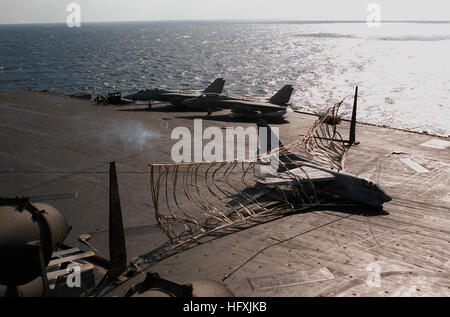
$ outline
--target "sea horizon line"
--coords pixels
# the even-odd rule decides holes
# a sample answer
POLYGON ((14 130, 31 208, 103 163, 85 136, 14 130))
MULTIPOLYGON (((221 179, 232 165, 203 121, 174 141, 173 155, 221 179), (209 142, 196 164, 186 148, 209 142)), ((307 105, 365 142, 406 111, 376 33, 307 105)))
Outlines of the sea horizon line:
MULTIPOLYGON (((276 24, 326 24, 367 23, 367 20, 305 20, 283 19, 259 19, 242 18, 238 19, 166 19, 144 20, 127 20, 105 21, 86 21, 81 23, 90 24, 135 23, 215 23, 238 23, 249 24, 253 23, 276 24)), ((450 20, 381 20, 375 22, 386 23, 403 23, 426 24, 450 24, 450 20)), ((6 23, 0 23, 0 26, 9 26, 32 25, 49 25, 66 24, 66 21, 57 21, 53 22, 28 22, 6 23)))

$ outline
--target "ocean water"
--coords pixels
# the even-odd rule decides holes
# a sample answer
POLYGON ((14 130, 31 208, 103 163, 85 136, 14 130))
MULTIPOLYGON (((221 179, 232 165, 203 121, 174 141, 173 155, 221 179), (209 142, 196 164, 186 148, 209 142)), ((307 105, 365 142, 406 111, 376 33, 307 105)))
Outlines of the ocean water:
POLYGON ((371 28, 364 23, 324 23, 176 22, 136 22, 132 23, 98 23, 82 24, 81 28, 69 28, 63 24, 31 25, 0 25, 0 91, 5 91, 30 88, 65 93, 90 92, 94 95, 120 90, 124 94, 142 89, 160 87, 187 89, 203 89, 218 76, 226 79, 225 94, 262 96, 271 95, 286 84, 293 84, 296 89, 292 98, 293 108, 318 113, 345 98, 341 113, 347 118, 350 114, 354 89, 357 84, 360 91, 358 121, 448 136, 450 131, 450 23, 382 23, 381 28, 371 28))

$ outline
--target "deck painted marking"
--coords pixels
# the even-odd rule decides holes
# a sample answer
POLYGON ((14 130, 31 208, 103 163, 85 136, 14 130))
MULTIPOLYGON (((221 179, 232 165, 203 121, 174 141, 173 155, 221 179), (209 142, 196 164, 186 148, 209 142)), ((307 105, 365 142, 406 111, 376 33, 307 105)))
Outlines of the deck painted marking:
POLYGON ((254 278, 249 278, 248 280, 251 286, 255 290, 260 290, 296 285, 301 284, 321 281, 330 280, 335 278, 333 274, 325 267, 323 267, 317 270, 302 271, 294 271, 283 273, 276 274, 267 276, 254 278))
POLYGON ((417 291, 416 286, 412 286, 408 291, 404 292, 405 288, 406 287, 402 287, 395 292, 391 297, 410 297, 417 291))
POLYGON ((57 115, 40 112, 31 110, 23 109, 18 108, 17 106, 21 106, 19 105, 14 105, 17 107, 14 107, 3 104, 0 104, 0 107, 5 109, 17 111, 22 112, 30 113, 42 116, 58 118, 59 119, 63 119, 65 120, 69 118, 67 117, 65 117, 57 115))
POLYGON ((96 254, 92 251, 88 251, 83 253, 70 256, 64 258, 60 258, 52 260, 49 262, 48 267, 52 267, 66 262, 70 262, 76 260, 82 259, 93 256, 96 254))
POLYGON ((404 158, 399 160, 403 161, 402 162, 414 170, 419 173, 429 173, 429 170, 428 170, 422 166, 415 162, 410 158, 404 158))
MULTIPOLYGON (((55 280, 60 276, 65 276, 69 274, 68 270, 67 269, 63 269, 63 270, 54 271, 50 272, 47 273, 47 279, 50 281, 55 280)), ((83 264, 79 266, 80 270, 80 272, 83 272, 94 269, 94 265, 93 265, 89 263, 87 264, 83 264)))
POLYGON ((445 195, 447 196, 444 196, 442 200, 446 202, 450 203, 450 192, 445 195))
POLYGON ((77 198, 78 196, 78 192, 73 192, 71 193, 55 194, 51 195, 33 196, 28 197, 31 202, 39 202, 44 201, 57 200, 71 198, 77 198))
POLYGON ((52 255, 53 259, 55 257, 59 257, 64 255, 73 253, 78 252, 81 250, 78 248, 70 248, 72 249, 68 249, 54 252, 52 255))
MULTIPOLYGON (((68 116, 62 116, 54 114, 47 113, 30 110, 22 109, 20 109, 16 107, 11 107, 4 104, 0 104, 0 107, 5 109, 18 111, 21 112, 29 113, 33 114, 47 117, 51 117, 64 120, 73 120, 79 122, 87 123, 99 126, 101 126, 101 124, 97 122, 95 122, 85 119, 79 119, 68 116)), ((14 105, 17 106, 21 106, 19 105, 14 105)))
POLYGON ((439 139, 431 139, 421 144, 420 145, 420 146, 432 148, 439 149, 445 149, 450 146, 450 142, 439 139))
POLYGON ((1 124, 0 123, 0 127, 6 128, 28 133, 33 134, 39 135, 44 137, 55 138, 55 136, 48 135, 48 134, 35 131, 27 129, 23 129, 16 126, 12 126, 1 124))

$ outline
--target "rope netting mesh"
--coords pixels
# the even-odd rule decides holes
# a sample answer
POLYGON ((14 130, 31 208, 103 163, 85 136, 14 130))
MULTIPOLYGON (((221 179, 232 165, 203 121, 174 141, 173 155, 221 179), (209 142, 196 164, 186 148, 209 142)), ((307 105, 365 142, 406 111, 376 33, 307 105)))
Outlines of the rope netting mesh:
POLYGON ((290 152, 293 153, 300 152, 305 154, 307 160, 318 165, 339 170, 344 170, 346 154, 349 148, 345 143, 337 128, 340 121, 339 110, 344 100, 342 100, 329 109, 316 121, 303 138, 290 144, 280 148, 280 155, 290 152))
POLYGON ((150 187, 156 220, 171 241, 177 246, 252 219, 269 215, 281 214, 287 210, 296 210, 321 204, 316 192, 315 185, 311 180, 314 176, 314 170, 311 166, 318 166, 343 170, 346 154, 348 149, 337 129, 336 119, 341 102, 332 107, 318 119, 302 139, 274 150, 261 156, 256 161, 241 160, 214 162, 173 163, 163 164, 150 164, 150 187), (279 162, 277 170, 271 171, 271 175, 286 177, 297 182, 293 185, 285 186, 264 183, 267 176, 267 167, 274 158, 279 162), (291 173, 292 169, 297 169, 297 173, 291 173))

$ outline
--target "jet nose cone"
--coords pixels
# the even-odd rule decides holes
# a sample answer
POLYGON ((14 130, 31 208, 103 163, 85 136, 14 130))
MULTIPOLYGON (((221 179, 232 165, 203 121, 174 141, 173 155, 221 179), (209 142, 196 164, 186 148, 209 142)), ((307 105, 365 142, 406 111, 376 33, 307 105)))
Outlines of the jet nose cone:
POLYGON ((391 197, 377 184, 375 185, 378 191, 380 197, 383 202, 387 202, 392 201, 392 197, 391 197))

